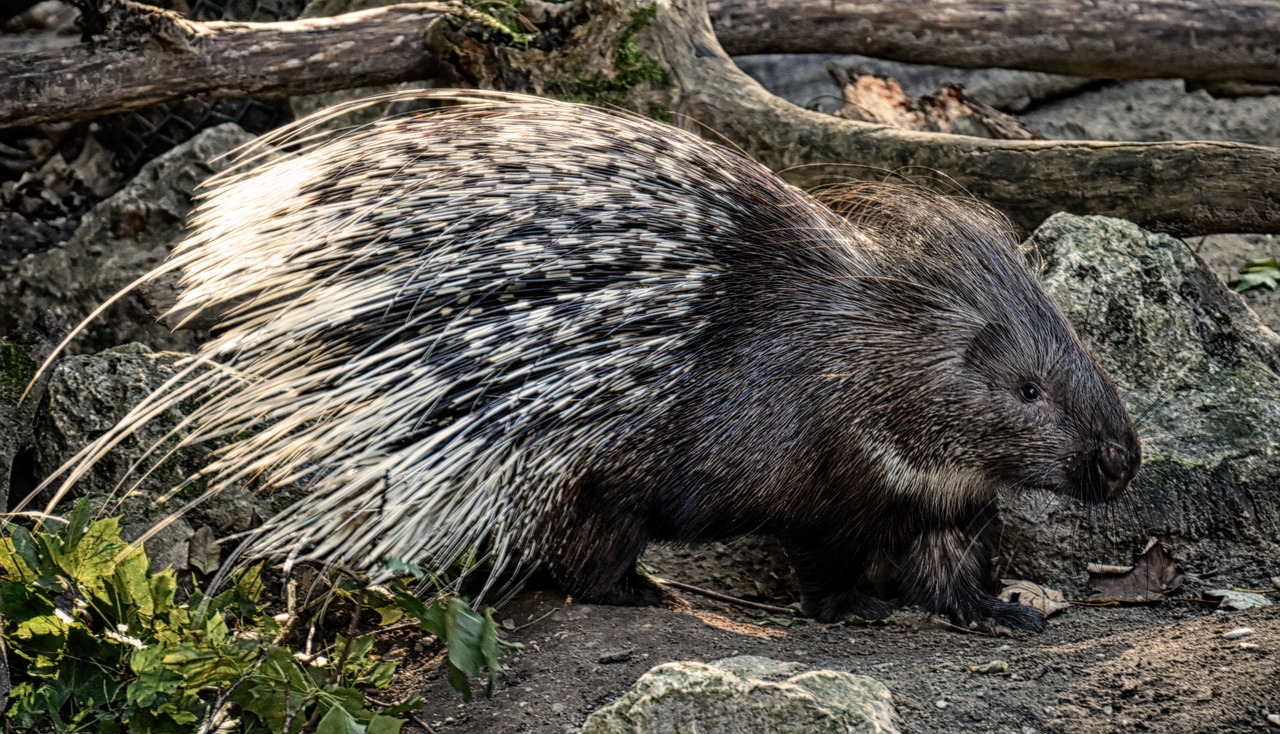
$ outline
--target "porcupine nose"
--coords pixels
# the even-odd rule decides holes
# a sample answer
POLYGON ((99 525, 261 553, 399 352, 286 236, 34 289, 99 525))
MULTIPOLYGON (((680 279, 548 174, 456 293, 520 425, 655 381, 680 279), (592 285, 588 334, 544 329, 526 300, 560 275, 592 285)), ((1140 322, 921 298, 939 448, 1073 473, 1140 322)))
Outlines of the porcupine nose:
POLYGON ((1106 482, 1107 488, 1107 499, 1114 498, 1125 488, 1136 472, 1139 459, 1135 454, 1119 444, 1113 443, 1107 443, 1098 454, 1097 465, 1106 482))

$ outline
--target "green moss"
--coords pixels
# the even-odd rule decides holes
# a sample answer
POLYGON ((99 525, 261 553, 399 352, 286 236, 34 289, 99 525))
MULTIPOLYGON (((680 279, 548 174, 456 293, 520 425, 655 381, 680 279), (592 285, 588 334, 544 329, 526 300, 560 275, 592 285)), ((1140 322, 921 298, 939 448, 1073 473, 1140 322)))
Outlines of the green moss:
POLYGON ((39 368, 39 364, 29 357, 29 350, 39 341, 35 332, 28 332, 13 340, 0 340, 0 399, 12 404, 16 403, 39 368))
POLYGON ((642 8, 632 11, 629 22, 614 53, 613 61, 615 74, 615 83, 622 85, 625 90, 642 82, 660 84, 666 81, 666 70, 650 59, 640 50, 635 41, 636 34, 650 23, 657 16, 657 3, 652 3, 642 8))
MULTIPOLYGON (((635 41, 636 34, 643 29, 657 16, 658 8, 655 2, 632 12, 612 57, 612 74, 598 73, 586 78, 552 84, 557 96, 569 101, 604 106, 621 105, 623 95, 632 88, 642 83, 661 84, 667 82, 667 71, 655 61, 644 54, 635 41)), ((657 119, 669 122, 669 114, 665 108, 658 108, 650 113, 657 119)))
POLYGON ((464 5, 469 12, 470 19, 496 34, 505 42, 511 45, 524 46, 532 42, 537 34, 523 30, 519 19, 524 9, 523 0, 465 0, 464 5))

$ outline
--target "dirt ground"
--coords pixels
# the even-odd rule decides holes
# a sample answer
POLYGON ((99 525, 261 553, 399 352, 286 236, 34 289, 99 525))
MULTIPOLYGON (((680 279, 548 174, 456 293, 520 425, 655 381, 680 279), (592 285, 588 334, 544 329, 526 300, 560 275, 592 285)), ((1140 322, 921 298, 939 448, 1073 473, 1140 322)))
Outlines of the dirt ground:
POLYGON ((1266 721, 1268 714, 1280 713, 1280 605, 1247 612, 1207 612, 1192 603, 1171 603, 1159 607, 1073 608, 1052 619, 1046 633, 1003 637, 961 632, 942 625, 917 612, 898 612, 887 626, 856 628, 799 622, 787 629, 761 625, 749 614, 685 595, 695 606, 688 610, 615 608, 565 603, 563 596, 538 591, 518 597, 498 615, 517 627, 504 638, 525 648, 504 658, 505 670, 493 697, 464 704, 436 671, 434 662, 409 663, 398 684, 404 693, 422 689, 429 703, 417 715, 436 732, 572 732, 594 710, 609 702, 655 664, 676 660, 708 661, 745 653, 876 677, 891 690, 906 733, 993 732, 1004 734, 1153 731, 1170 733, 1280 731, 1266 721), (968 668, 997 660, 1009 663, 1005 674, 976 674, 968 668), (1254 633, 1238 640, 1225 640, 1223 634, 1247 626, 1254 633))
MULTIPOLYGON (((1001 636, 959 629, 916 610, 900 610, 885 624, 870 626, 822 625, 786 616, 733 605, 678 590, 686 609, 623 608, 576 604, 551 591, 526 592, 498 611, 506 641, 524 646, 503 657, 504 670, 493 696, 464 704, 438 671, 439 660, 404 650, 405 664, 391 699, 422 691, 427 700, 416 716, 435 733, 519 732, 557 734, 576 731, 591 712, 612 701, 654 665, 679 660, 706 662, 737 655, 755 655, 874 677, 890 689, 905 733, 1067 734, 1148 731, 1175 734, 1280 731, 1267 717, 1280 715, 1280 604, 1252 611, 1220 611, 1199 600, 1206 584, 1191 577, 1176 599, 1157 606, 1073 607, 1051 618, 1045 633, 1001 636), (999 660, 1009 664, 1005 673, 980 675, 969 668, 999 660), (1232 640, 1224 636, 1243 628, 1252 632, 1232 640)), ((784 562, 769 541, 744 539, 697 548, 654 548, 643 559, 647 569, 659 577, 784 606, 798 599, 784 562)), ((1080 584, 1063 590, 1070 600, 1089 595, 1082 568, 1080 584)))

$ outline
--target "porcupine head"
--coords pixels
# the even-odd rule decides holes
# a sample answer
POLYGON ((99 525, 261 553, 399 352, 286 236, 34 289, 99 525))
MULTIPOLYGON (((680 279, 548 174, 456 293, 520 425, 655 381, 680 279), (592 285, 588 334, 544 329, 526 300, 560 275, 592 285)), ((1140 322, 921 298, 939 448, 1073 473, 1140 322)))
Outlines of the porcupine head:
POLYGON ((992 597, 985 532, 992 527, 999 494, 1022 489, 1046 489, 1091 503, 1114 499, 1137 473, 1141 453, 1136 431, 1112 384, 1028 267, 1000 216, 975 204, 909 190, 876 188, 836 193, 829 202, 850 221, 854 245, 871 263, 824 298, 830 307, 813 325, 820 379, 811 381, 815 441, 813 487, 798 489, 788 500, 796 504, 782 533, 805 595, 807 612, 828 622, 854 614, 876 617, 888 610, 871 592, 891 593, 962 622, 1014 629, 1041 629, 1044 621, 1036 611, 992 597))

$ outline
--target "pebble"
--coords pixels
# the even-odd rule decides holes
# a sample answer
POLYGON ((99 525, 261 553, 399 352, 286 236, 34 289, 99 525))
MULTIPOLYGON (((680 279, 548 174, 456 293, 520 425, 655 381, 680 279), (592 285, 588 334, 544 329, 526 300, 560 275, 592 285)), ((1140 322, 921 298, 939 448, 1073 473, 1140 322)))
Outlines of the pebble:
POLYGON ((1280 727, 1280 714, 1270 714, 1265 718, 1272 726, 1280 727))
POLYGON ((935 702, 935 706, 939 709, 944 709, 948 707, 948 703, 945 699, 940 699, 935 702))
POLYGON ((611 664, 629 661, 635 652, 635 648, 627 648, 627 649, 610 652, 598 657, 597 662, 601 664, 611 664))
POLYGON ((1239 628, 1223 634, 1223 638, 1227 640, 1236 640, 1254 634, 1254 630, 1251 628, 1239 628))
POLYGON ((555 715, 559 715, 565 711, 566 707, 565 703, 556 703, 551 706, 551 713, 555 715))

